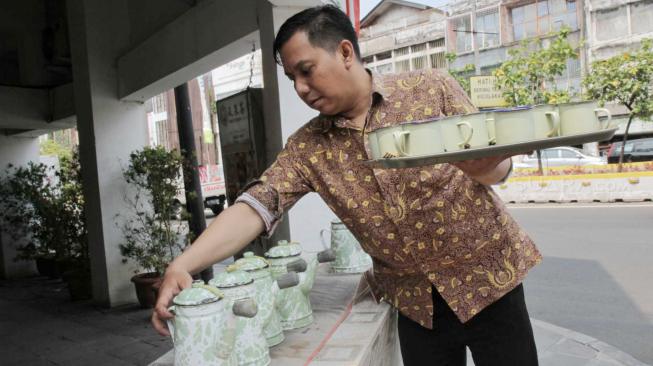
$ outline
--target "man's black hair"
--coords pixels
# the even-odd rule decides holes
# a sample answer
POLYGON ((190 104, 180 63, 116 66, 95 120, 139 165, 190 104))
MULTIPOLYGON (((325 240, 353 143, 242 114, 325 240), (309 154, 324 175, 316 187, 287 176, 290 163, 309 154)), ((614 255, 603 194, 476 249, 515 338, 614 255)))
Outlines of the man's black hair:
POLYGON ((361 60, 359 47, 356 33, 348 16, 338 8, 332 5, 325 5, 306 9, 294 15, 284 22, 280 28, 276 36, 273 47, 274 60, 281 65, 280 55, 280 51, 283 46, 296 32, 301 31, 306 32, 309 41, 312 46, 322 48, 328 51, 335 52, 341 41, 346 40, 350 41, 353 45, 356 56, 359 61, 361 60))

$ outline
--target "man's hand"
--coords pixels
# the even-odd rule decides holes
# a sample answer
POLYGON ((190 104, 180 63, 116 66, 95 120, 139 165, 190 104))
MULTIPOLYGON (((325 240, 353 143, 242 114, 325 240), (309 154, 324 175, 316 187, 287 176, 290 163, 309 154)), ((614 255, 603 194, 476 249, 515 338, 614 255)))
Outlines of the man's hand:
POLYGON ((494 184, 500 181, 508 174, 511 164, 510 155, 497 156, 463 161, 451 163, 473 179, 484 185, 489 185, 494 184))
POLYGON ((151 321, 156 331, 163 336, 169 336, 170 334, 167 328, 165 321, 171 319, 174 315, 168 311, 168 307, 172 301, 173 297, 186 288, 191 286, 193 281, 192 276, 188 272, 181 270, 176 270, 169 267, 164 276, 163 281, 159 289, 157 301, 151 318, 151 321))

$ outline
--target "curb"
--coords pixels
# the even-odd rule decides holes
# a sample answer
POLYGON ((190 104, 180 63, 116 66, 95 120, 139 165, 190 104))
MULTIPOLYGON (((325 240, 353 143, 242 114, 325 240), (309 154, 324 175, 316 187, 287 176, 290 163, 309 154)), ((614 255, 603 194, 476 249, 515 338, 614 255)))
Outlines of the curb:
POLYGON ((625 366, 651 366, 640 361, 628 354, 613 346, 585 334, 551 324, 537 319, 531 318, 532 325, 559 334, 563 337, 568 338, 572 340, 596 350, 599 355, 599 359, 604 359, 613 360, 625 366))

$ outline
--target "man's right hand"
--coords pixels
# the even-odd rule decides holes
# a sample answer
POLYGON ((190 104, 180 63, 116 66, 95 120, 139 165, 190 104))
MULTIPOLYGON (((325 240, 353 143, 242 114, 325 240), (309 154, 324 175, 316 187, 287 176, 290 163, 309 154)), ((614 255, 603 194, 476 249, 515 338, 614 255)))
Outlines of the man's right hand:
POLYGON ((166 323, 166 320, 172 319, 174 315, 167 310, 174 296, 178 294, 182 290, 191 286, 193 281, 192 276, 186 271, 173 269, 169 267, 166 271, 158 293, 158 297, 156 303, 152 316, 151 321, 156 331, 163 336, 170 336, 166 323))

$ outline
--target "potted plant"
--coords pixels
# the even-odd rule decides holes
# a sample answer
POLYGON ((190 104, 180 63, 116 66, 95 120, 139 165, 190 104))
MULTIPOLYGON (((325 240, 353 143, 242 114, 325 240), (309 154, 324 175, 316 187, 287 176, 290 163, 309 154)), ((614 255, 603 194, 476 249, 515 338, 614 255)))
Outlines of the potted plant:
POLYGON ((131 209, 130 213, 121 215, 124 240, 120 247, 124 262, 130 259, 136 262, 143 271, 132 277, 132 281, 135 285, 138 300, 142 307, 153 307, 155 299, 154 287, 158 284, 167 266, 185 247, 187 239, 182 235, 186 228, 174 219, 174 199, 179 189, 176 183, 180 177, 182 158, 177 151, 168 152, 162 147, 147 147, 142 150, 131 152, 129 160, 129 166, 123 170, 123 176, 132 189, 124 197, 125 201, 131 209))
POLYGON ((0 221, 6 232, 14 242, 17 254, 14 260, 35 260, 40 273, 51 278, 56 278, 60 276, 60 266, 63 262, 62 231, 60 230, 59 201, 56 196, 55 186, 50 178, 50 168, 43 164, 30 162, 25 167, 19 167, 8 165, 0 182, 0 194, 3 198, 0 209, 0 221))
POLYGON ((89 298, 91 294, 88 248, 78 152, 73 152, 72 156, 62 158, 60 171, 53 172, 53 168, 43 164, 30 162, 24 167, 8 166, 0 180, 0 194, 3 198, 0 209, 0 221, 14 242, 17 252, 16 260, 35 260, 39 274, 53 278, 63 277, 68 284, 72 300, 89 298))

